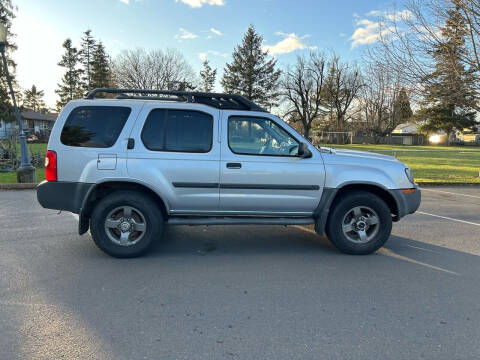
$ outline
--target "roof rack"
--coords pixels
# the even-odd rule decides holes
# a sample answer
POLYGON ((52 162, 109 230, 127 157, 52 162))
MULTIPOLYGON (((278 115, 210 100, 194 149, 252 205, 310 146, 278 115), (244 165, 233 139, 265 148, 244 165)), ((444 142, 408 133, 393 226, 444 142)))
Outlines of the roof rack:
POLYGON ((85 99, 95 99, 96 95, 100 93, 117 94, 116 99, 133 99, 152 100, 175 101, 203 104, 209 106, 220 109, 256 111, 267 112, 267 111, 253 102, 239 95, 218 93, 192 92, 185 91, 165 90, 126 89, 107 88, 97 88, 88 93, 85 99), (140 96, 132 95, 127 94, 138 94, 140 96), (148 96, 150 95, 158 95, 156 96, 148 96))

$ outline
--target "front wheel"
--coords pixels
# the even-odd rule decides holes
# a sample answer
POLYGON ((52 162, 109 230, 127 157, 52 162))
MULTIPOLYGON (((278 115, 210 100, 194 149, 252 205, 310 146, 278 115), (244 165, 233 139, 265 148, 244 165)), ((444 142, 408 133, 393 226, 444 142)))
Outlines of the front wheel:
POLYGON ((91 218, 91 231, 92 237, 96 245, 106 253, 114 257, 123 258, 128 258, 140 256, 147 252, 156 239, 160 238, 163 228, 163 217, 160 209, 151 198, 140 192, 128 191, 119 191, 106 196, 96 205, 91 218))
POLYGON ((326 230, 328 238, 339 250, 347 254, 360 255, 370 254, 374 252, 384 245, 388 239, 390 235, 392 227, 392 219, 390 210, 386 203, 380 198, 373 194, 366 192, 355 192, 345 194, 334 206, 329 216, 326 230))

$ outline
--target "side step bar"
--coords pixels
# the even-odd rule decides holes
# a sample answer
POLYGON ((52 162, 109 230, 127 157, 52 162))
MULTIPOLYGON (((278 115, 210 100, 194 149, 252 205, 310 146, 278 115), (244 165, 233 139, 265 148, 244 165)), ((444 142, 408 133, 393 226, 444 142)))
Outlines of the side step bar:
POLYGON ((254 217, 172 217, 168 219, 167 224, 172 225, 192 225, 190 226, 199 225, 307 225, 314 224, 315 220, 311 217, 287 218, 276 218, 254 217))

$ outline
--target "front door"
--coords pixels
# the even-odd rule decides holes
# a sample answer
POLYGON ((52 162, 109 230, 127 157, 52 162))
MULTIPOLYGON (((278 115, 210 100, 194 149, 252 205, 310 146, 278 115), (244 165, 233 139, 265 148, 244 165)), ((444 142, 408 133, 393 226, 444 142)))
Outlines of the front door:
POLYGON ((320 153, 311 146, 312 158, 302 158, 298 156, 299 143, 305 140, 301 137, 277 118, 269 114, 254 116, 250 113, 241 114, 225 112, 222 120, 222 149, 220 165, 220 210, 224 213, 241 215, 304 216, 311 215, 318 204, 323 188, 325 174, 323 162, 320 153))

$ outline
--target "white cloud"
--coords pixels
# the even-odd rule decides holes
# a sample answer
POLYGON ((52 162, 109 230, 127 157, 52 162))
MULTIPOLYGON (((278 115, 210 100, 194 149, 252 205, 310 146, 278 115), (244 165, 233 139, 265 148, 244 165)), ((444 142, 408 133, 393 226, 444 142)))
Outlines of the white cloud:
POLYGON ((193 8, 199 8, 203 6, 205 4, 212 5, 221 6, 225 5, 225 0, 175 0, 175 2, 179 2, 179 1, 193 8))
POLYGON ((230 55, 228 53, 224 53, 214 50, 209 50, 207 51, 198 53, 198 56, 201 61, 205 61, 203 60, 207 59, 208 55, 218 56, 221 57, 226 58, 230 55))
POLYGON ((350 39, 352 42, 351 46, 354 48, 358 46, 376 43, 383 37, 391 35, 395 29, 389 22, 395 21, 399 21, 399 22, 407 20, 411 18, 412 14, 409 10, 395 11, 387 11, 373 10, 365 14, 366 18, 361 18, 356 14, 354 14, 356 28, 350 39), (376 18, 372 20, 367 18, 376 18))
POLYGON ((222 34, 220 31, 214 28, 210 28, 210 31, 215 34, 219 36, 223 35, 222 34))
MULTIPOLYGON (((118 0, 121 2, 127 5, 129 5, 130 1, 131 0, 118 0)), ((135 2, 140 2, 143 0, 135 0, 135 2)))
POLYGON ((367 19, 361 19, 356 22, 357 27, 350 39, 352 42, 352 48, 362 45, 371 44, 379 41, 381 37, 391 31, 391 29, 385 27, 384 23, 380 21, 375 22, 367 19))
POLYGON ((385 18, 391 21, 403 21, 411 19, 413 15, 410 10, 401 10, 403 11, 392 12, 388 12, 384 13, 385 18))
POLYGON ((287 34, 278 32, 277 35, 283 36, 285 38, 274 45, 265 45, 261 48, 265 51, 268 51, 269 55, 273 55, 290 53, 297 50, 309 49, 313 50, 317 48, 314 46, 308 46, 303 40, 310 35, 305 35, 301 37, 294 33, 287 34))
MULTIPOLYGON (((377 17, 383 14, 382 13, 380 10, 372 10, 370 11, 365 15, 368 17, 377 17)), ((360 16, 357 14, 353 14, 355 15, 353 16, 358 18, 360 16)))
POLYGON ((194 39, 198 37, 199 36, 183 28, 181 28, 179 29, 180 33, 174 36, 176 37, 173 38, 178 39, 189 40, 194 39))

